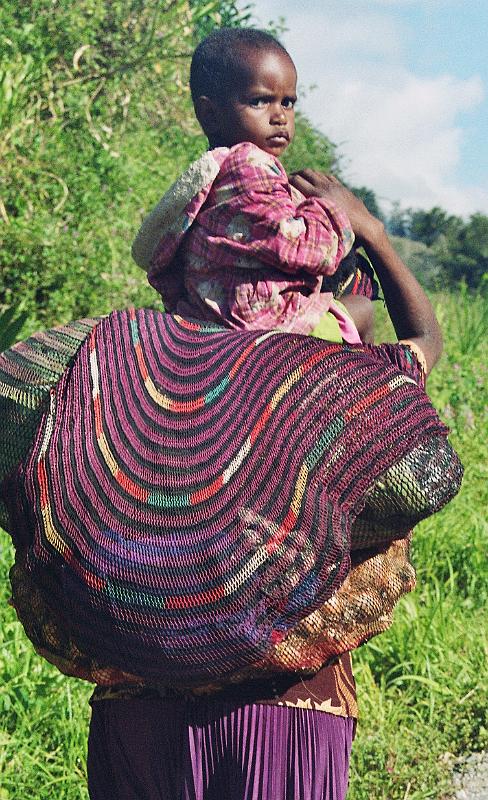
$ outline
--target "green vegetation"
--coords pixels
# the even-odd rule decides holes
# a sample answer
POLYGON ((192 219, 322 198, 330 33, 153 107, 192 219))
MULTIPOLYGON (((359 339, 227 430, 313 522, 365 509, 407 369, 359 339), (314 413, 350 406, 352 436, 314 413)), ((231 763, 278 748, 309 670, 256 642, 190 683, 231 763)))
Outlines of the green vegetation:
MULTIPOLYGON (((28 317, 24 333, 75 318, 102 313, 129 305, 161 305, 130 257, 130 245, 144 215, 174 179, 207 145, 191 113, 188 80, 189 58, 197 36, 219 21, 234 24, 248 19, 248 12, 238 12, 230 0, 169 0, 165 4, 158 0, 84 0, 75 4, 69 0, 31 0, 21 3, 9 0, 0 6, 0 159, 5 177, 0 193, 0 308, 22 302, 28 317)), ((298 137, 288 156, 288 166, 314 165, 324 170, 336 163, 335 148, 302 119, 298 120, 298 137)))
POLYGON ((399 237, 406 237, 424 246, 417 251, 414 267, 424 278, 424 283, 434 288, 449 286, 454 287, 461 281, 472 289, 481 288, 485 290, 488 279, 488 217, 480 213, 475 213, 466 221, 459 217, 451 215, 437 206, 429 210, 402 209, 397 203, 387 223, 390 233, 399 237))
POLYGON ((0 305, 16 304, 21 297, 33 328, 129 304, 147 304, 156 302, 129 256, 129 245, 142 214, 177 174, 205 145, 190 117, 186 73, 193 42, 193 21, 220 3, 194 3, 191 11, 186 0, 163 3, 158 0, 118 0, 110 3, 87 0, 75 4, 68 0, 52 3, 42 0, 24 3, 6 2, 0 10, 0 123, 2 130, 0 154, 6 177, 1 193, 0 276, 0 305))
MULTIPOLYGON (((34 330, 88 314, 97 314, 129 305, 160 305, 128 253, 139 221, 177 175, 206 145, 191 116, 187 86, 188 57, 196 38, 216 23, 240 24, 249 19, 249 10, 238 12, 233 2, 194 0, 79 0, 30 0, 21 3, 7 0, 0 6, 0 157, 5 178, 0 191, 0 348, 34 330)), ((486 459, 487 421, 483 400, 487 366, 488 305, 485 294, 470 292, 468 287, 482 286, 486 265, 487 218, 477 214, 467 223, 454 221, 438 209, 434 221, 443 231, 438 237, 430 221, 396 209, 405 223, 396 244, 422 280, 431 286, 464 277, 466 285, 450 294, 434 295, 446 340, 446 352, 428 384, 433 400, 450 426, 467 470, 463 491, 448 509, 418 528, 413 551, 419 578, 418 590, 400 604, 393 629, 362 648, 355 657, 362 716, 353 752, 350 800, 421 800, 441 797, 446 790, 451 756, 487 746, 486 713, 486 628, 482 611, 487 599, 486 459), (405 239, 406 232, 420 241, 405 239)), ((8 572, 14 556, 8 536, 1 531, 2 600, 0 604, 0 800, 87 799, 84 777, 90 686, 64 677, 35 655, 8 605, 8 572)), ((333 145, 301 118, 297 138, 287 157, 288 170, 304 166, 337 171, 340 159, 333 145)), ((375 202, 374 194, 363 188, 364 201, 375 202)), ((383 321, 379 338, 389 335, 383 321)))
MULTIPOLYGON (((487 367, 486 301, 482 297, 461 299, 439 294, 435 299, 446 337, 446 352, 430 379, 429 392, 452 430, 452 440, 461 455, 466 471, 463 491, 447 509, 418 527, 414 543, 414 559, 418 573, 418 589, 400 603, 392 629, 361 648, 354 657, 361 713, 352 759, 350 800, 423 800, 446 796, 453 756, 488 747, 486 712, 488 705, 486 604, 488 600, 487 532, 487 415, 485 406, 487 367), (459 304, 465 302, 472 319, 485 320, 484 335, 467 350, 463 342, 464 318, 459 315, 459 304)), ((0 699, 0 800, 49 799, 54 795, 67 800, 87 798, 84 779, 90 686, 64 677, 34 654, 8 603, 7 571, 14 557, 8 536, 1 533, 3 586, 1 603, 0 678, 3 684, 0 699)), ((381 326, 379 339, 388 335, 386 324, 381 326)))
POLYGON ((4 351, 20 338, 20 335, 28 318, 28 313, 22 310, 21 306, 13 307, 7 307, 0 311, 0 352, 4 351))
POLYGON ((486 624, 486 604, 488 600, 488 527, 486 522, 487 488, 487 414, 486 403, 488 304, 484 297, 464 294, 459 296, 440 294, 433 296, 445 336, 445 353, 429 380, 429 395, 452 431, 451 439, 466 466, 462 492, 444 511, 417 527, 412 551, 418 579, 417 590, 400 603, 392 629, 356 652, 354 660, 362 718, 353 751, 350 800, 418 800, 448 798, 450 772, 456 755, 488 747, 487 711, 488 703, 487 680, 488 631, 486 624), (485 325, 483 338, 471 337, 469 349, 463 337, 468 314, 474 326, 485 325))

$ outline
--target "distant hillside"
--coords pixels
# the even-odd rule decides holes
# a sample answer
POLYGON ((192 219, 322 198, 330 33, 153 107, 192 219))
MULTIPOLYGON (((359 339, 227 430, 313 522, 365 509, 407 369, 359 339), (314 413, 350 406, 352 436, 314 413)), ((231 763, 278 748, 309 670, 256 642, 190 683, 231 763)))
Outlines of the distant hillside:
POLYGON ((437 259, 431 248, 421 242, 415 241, 405 237, 391 236, 391 239, 396 251, 411 270, 422 285, 433 288, 436 287, 441 273, 441 268, 437 259))

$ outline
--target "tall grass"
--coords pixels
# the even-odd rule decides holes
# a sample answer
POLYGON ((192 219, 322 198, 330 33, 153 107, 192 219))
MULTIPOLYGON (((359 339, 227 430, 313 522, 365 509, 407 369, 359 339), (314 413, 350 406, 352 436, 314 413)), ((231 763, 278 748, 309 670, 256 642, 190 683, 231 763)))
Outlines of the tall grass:
MULTIPOLYGON (((436 295, 435 302, 445 335, 445 354, 429 379, 428 392, 452 431, 451 440, 463 459, 465 476, 461 493, 444 511, 418 526, 414 539, 413 556, 419 582, 416 591, 400 603, 392 629, 359 650, 354 659, 361 713, 352 759, 350 800, 419 800, 449 797, 451 768, 456 755, 487 747, 488 628, 485 621, 488 596, 488 528, 486 517, 488 498, 486 377, 487 373, 487 298, 464 293, 436 295), (464 337, 466 330, 477 331, 482 328, 482 336, 464 337), (468 317, 473 327, 467 327, 468 317)), ((384 319, 379 331, 386 329, 384 319)))
MULTIPOLYGON (((431 379, 428 387, 434 402, 452 429, 452 439, 461 456, 466 470, 462 492, 447 509, 418 527, 412 551, 418 574, 418 589, 400 603, 392 629, 360 649, 354 657, 361 713, 351 764, 351 786, 348 800, 419 800, 448 798, 451 766, 456 755, 488 747, 487 713, 488 697, 486 604, 488 599, 487 458, 487 414, 486 410, 487 330, 467 351, 460 338, 459 297, 438 294, 435 299, 445 329, 446 351, 431 379)), ((85 765, 90 686, 64 677, 35 655, 8 605, 7 571, 13 557, 9 539, 2 533, 1 569, 3 573, 0 638, 0 677, 3 685, 0 697, 0 800, 47 800, 56 797, 65 800, 86 800, 85 765)), ((474 319, 486 314, 486 299, 467 298, 474 319)))

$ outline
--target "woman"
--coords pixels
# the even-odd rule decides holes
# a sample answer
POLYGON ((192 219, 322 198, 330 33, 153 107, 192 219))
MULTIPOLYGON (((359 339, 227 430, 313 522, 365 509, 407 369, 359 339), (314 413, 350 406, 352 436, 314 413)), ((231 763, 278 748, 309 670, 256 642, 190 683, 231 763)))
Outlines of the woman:
MULTIPOLYGON (((236 334, 149 312, 116 313, 105 321, 84 321, 12 349, 0 363, 8 420, 15 408, 18 435, 7 425, 2 449, 2 494, 16 546, 16 564, 12 572, 14 604, 35 647, 67 673, 96 680, 88 754, 89 787, 91 798, 175 798, 296 799, 343 798, 347 789, 348 761, 357 710, 348 654, 317 670, 328 656, 346 651, 389 624, 391 603, 381 620, 381 600, 361 636, 354 633, 374 592, 374 562, 405 576, 407 524, 440 508, 458 489, 462 470, 426 397, 411 384, 422 382, 440 355, 441 337, 432 307, 419 285, 394 252, 381 225, 356 201, 361 239, 376 269, 400 344, 349 349, 288 335, 236 334), (158 542, 139 536, 144 524, 151 535, 153 508, 163 509, 169 530, 191 531, 201 504, 210 534, 200 555, 205 566, 198 580, 209 586, 188 610, 183 589, 171 596, 163 629, 155 631, 163 591, 150 591, 156 580, 191 587, 196 560, 187 574, 181 539, 172 539, 163 569, 151 559, 158 542), (249 432, 224 470, 190 492, 173 491, 177 474, 181 489, 195 464, 205 479, 222 459, 222 435, 229 447, 249 425, 249 432), (230 581, 265 551, 265 564, 225 591, 211 583, 212 569, 229 570, 230 581), (324 629, 338 607, 358 611, 351 630, 324 629), (178 412, 156 436, 149 398, 166 413, 178 412), (155 465, 162 492, 145 493, 142 475, 155 465), (238 531, 237 548, 219 554, 221 531, 238 531), (441 454, 443 472, 425 493, 417 479, 429 477, 441 454), (194 399, 176 402, 170 390, 174 381, 194 399), (228 487, 240 503, 212 506, 228 487), (223 378, 199 394, 197 383, 218 374, 223 378), (187 366, 196 350, 202 355, 190 382, 187 366), (375 517, 376 551, 360 549, 373 543, 367 524, 375 517), (195 422, 210 451, 190 439, 195 422), (299 626, 315 626, 320 611, 324 627, 312 636, 299 626), (259 384, 263 361, 260 346, 266 346, 269 370, 259 384), (305 641, 299 658, 293 661, 294 635, 305 641), (224 416, 214 408, 227 391, 229 400, 224 416), (35 364, 38 384, 25 377, 35 364), (211 617, 217 607, 223 611, 218 625, 211 617), (141 464, 136 459, 142 441, 145 449, 141 464), (355 568, 350 572, 349 553, 353 547, 355 568), (277 439, 279 459, 271 460, 277 439)), ((330 191, 330 179, 305 171, 294 180, 304 195, 330 191)), ((411 572, 396 594, 412 587, 411 572)))

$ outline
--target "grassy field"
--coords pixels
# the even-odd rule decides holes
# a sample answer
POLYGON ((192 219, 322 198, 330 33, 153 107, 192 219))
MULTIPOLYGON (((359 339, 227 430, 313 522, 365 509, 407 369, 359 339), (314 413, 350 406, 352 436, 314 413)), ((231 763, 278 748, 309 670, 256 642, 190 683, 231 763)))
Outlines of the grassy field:
MULTIPOLYGON (((463 491, 445 511, 418 527, 414 544, 414 559, 418 573, 418 589, 400 603, 393 628, 358 651, 354 659, 362 714, 352 756, 350 800, 420 800, 449 797, 449 775, 455 756, 488 746, 486 711, 488 699, 486 603, 488 586, 486 509, 488 505, 486 378, 487 364, 488 304, 480 297, 438 295, 435 299, 445 334, 445 353, 428 386, 433 401, 452 430, 452 440, 461 455, 466 470, 463 491)), ((64 677, 34 654, 8 604, 8 569, 12 559, 10 540, 1 532, 2 587, 0 657, 0 800, 52 799, 71 800, 86 798, 85 763, 90 686, 64 677)), ((386 329, 381 323, 380 339, 386 329)))

